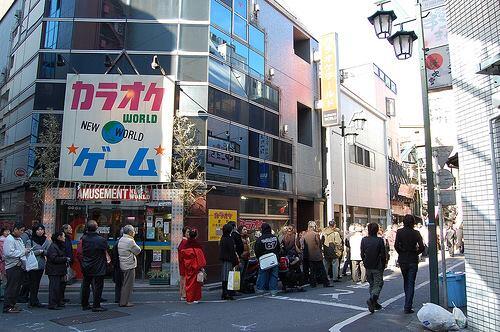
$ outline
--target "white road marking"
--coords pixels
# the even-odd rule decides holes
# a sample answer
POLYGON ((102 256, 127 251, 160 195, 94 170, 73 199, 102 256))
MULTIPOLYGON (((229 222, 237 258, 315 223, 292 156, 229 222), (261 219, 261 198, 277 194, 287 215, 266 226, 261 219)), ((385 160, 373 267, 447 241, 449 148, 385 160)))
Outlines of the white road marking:
POLYGON ((296 302, 307 303, 323 305, 339 307, 361 311, 365 311, 367 309, 366 308, 353 305, 346 304, 340 303, 323 301, 310 299, 293 298, 281 296, 268 296, 267 298, 271 299, 280 300, 291 301, 296 302))
MULTIPOLYGON (((342 328, 366 316, 370 314, 370 312, 366 311, 367 309, 363 307, 364 312, 358 314, 343 321, 336 324, 328 330, 331 332, 340 332, 342 328)), ((402 293, 381 303, 382 307, 384 308, 396 301, 405 296, 406 295, 402 293)), ((415 287, 415 291, 429 284, 431 281, 426 281, 419 284, 415 287)), ((465 261, 461 261, 449 267, 447 270, 452 270, 457 267, 465 263, 465 261)))
POLYGON ((68 326, 68 327, 71 331, 80 332, 91 332, 97 330, 95 329, 84 330, 80 330, 77 328, 72 326, 68 326))
POLYGON ((232 326, 236 328, 240 331, 250 331, 258 324, 256 323, 252 323, 254 324, 246 325, 240 325, 232 324, 232 326))
POLYGON ((337 293, 323 294, 318 294, 321 296, 332 296, 330 297, 334 300, 339 300, 340 302, 339 296, 341 295, 345 295, 354 294, 354 291, 338 289, 336 290, 341 291, 337 293))
POLYGON ((190 314, 181 312, 175 312, 171 313, 163 314, 162 317, 173 317, 186 316, 190 316, 190 314))

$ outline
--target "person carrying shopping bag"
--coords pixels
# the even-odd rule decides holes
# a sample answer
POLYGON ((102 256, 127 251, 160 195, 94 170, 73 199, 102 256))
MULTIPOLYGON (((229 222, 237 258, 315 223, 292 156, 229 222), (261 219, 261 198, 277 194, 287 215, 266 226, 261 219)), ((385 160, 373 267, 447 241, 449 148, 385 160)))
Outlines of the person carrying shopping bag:
POLYGON ((204 269, 206 265, 206 259, 202 247, 197 240, 198 233, 196 229, 191 229, 189 232, 189 236, 187 241, 180 253, 180 262, 183 266, 185 273, 186 300, 188 304, 198 303, 202 296, 202 286, 205 274, 204 269))

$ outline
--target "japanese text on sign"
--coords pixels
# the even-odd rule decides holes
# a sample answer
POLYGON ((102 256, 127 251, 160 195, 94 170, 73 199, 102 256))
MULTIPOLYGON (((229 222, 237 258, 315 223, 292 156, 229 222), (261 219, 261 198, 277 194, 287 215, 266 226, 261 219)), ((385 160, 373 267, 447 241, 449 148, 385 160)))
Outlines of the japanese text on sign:
POLYGON ((237 222, 237 210, 221 210, 209 209, 209 218, 208 237, 208 241, 219 241, 222 235, 222 227, 226 224, 231 221, 237 222))

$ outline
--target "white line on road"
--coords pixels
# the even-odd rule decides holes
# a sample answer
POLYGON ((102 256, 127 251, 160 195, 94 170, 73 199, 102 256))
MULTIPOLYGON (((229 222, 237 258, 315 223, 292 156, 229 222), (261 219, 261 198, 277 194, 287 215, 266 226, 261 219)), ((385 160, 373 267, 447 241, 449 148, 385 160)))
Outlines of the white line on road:
MULTIPOLYGON (((336 324, 328 330, 330 332, 340 332, 342 328, 366 316, 371 313, 365 308, 363 308, 364 312, 358 314, 343 321, 336 324)), ((402 293, 392 298, 387 300, 381 304, 384 308, 396 301, 405 296, 406 294, 402 293)), ((447 270, 452 270, 457 267, 465 263, 465 261, 461 261, 449 267, 447 270)), ((416 286, 415 291, 425 286, 431 282, 429 281, 425 281, 416 286)))
POLYGON ((279 300, 291 301, 298 302, 316 304, 331 306, 339 307, 361 311, 365 311, 367 309, 366 308, 358 306, 340 303, 323 301, 308 299, 293 298, 280 296, 268 296, 267 298, 279 300))

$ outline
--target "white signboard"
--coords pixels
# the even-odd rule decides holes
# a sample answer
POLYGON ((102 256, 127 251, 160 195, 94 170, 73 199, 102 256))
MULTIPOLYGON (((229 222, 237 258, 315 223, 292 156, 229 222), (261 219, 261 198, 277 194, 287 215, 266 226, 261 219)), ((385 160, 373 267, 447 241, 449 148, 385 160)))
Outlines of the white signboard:
POLYGON ((428 16, 423 19, 423 24, 425 40, 425 44, 426 48, 432 48, 442 46, 448 44, 448 36, 447 23, 446 10, 444 6, 436 8, 428 12, 428 16))
POLYGON ((172 131, 174 107, 174 83, 162 76, 130 75, 80 75, 68 74, 66 90, 61 149, 59 179, 69 181, 142 182, 169 182, 171 169, 172 131))
POLYGON ((426 57, 426 64, 428 89, 431 90, 440 88, 449 87, 452 85, 451 65, 450 61, 449 46, 445 45, 428 51, 426 57))

